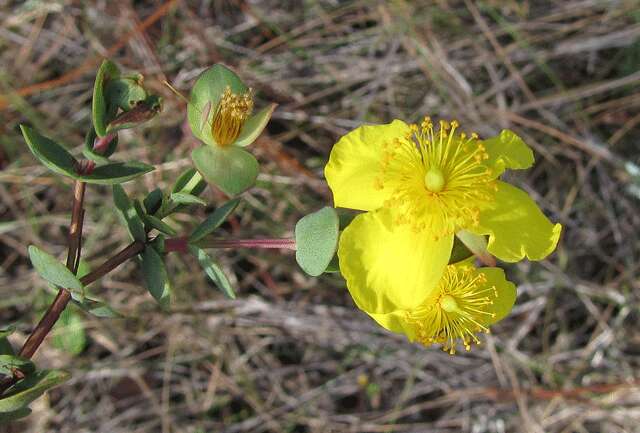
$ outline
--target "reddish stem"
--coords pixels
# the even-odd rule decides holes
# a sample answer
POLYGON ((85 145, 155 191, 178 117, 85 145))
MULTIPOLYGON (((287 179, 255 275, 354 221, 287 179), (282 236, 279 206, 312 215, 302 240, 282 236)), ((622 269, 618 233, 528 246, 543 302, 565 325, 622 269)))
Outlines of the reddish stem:
MULTIPOLYGON (((222 249, 243 248, 266 249, 283 249, 296 250, 296 243, 294 239, 280 238, 273 238, 269 239, 218 239, 202 240, 195 243, 198 247, 209 249, 222 249)), ((165 252, 186 252, 188 249, 188 238, 184 237, 178 237, 165 240, 165 252)))

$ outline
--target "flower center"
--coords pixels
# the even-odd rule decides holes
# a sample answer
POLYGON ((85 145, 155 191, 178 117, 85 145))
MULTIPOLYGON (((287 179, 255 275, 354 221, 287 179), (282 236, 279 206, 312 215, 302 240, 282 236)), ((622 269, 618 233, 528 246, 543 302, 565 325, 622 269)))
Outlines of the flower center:
POLYGON ((224 147, 234 142, 238 137, 245 122, 251 113, 253 108, 253 103, 252 92, 250 89, 247 93, 240 95, 236 94, 231 91, 230 87, 227 86, 223 94, 214 114, 211 129, 212 135, 218 145, 224 147))
POLYGON ((396 138, 384 144, 381 160, 380 173, 374 180, 374 188, 388 192, 383 206, 394 208, 397 216, 395 224, 408 224, 417 232, 426 229, 430 230, 436 238, 452 234, 461 229, 478 226, 480 212, 489 206, 494 199, 497 188, 495 177, 485 163, 489 156, 484 146, 475 133, 468 136, 463 132, 458 132, 458 123, 441 121, 437 130, 430 119, 426 117, 420 125, 412 125, 406 136, 396 138))
POLYGON ((445 180, 442 172, 439 168, 434 166, 428 169, 426 173, 424 178, 425 186, 428 190, 434 193, 438 193, 442 191, 445 184, 445 180))
POLYGON ((442 344, 442 350, 454 355, 459 340, 468 352, 472 344, 481 344, 476 333, 481 332, 490 333, 487 324, 487 319, 495 317, 495 313, 490 311, 490 307, 497 296, 496 286, 488 286, 486 276, 472 267, 450 265, 446 269, 438 287, 436 298, 427 300, 424 304, 415 310, 407 312, 407 320, 416 327, 416 340, 427 346, 433 344, 442 344))

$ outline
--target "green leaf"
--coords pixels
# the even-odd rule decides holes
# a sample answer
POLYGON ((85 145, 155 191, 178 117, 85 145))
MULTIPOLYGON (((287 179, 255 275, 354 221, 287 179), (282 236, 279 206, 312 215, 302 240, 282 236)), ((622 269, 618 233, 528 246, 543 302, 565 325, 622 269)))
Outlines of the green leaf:
POLYGON ((30 359, 24 358, 18 356, 3 354, 5 355, 0 355, 0 375, 13 376, 13 370, 16 369, 20 370, 23 374, 32 374, 35 370, 35 366, 30 359))
POLYGON ((189 168, 179 176, 172 190, 173 193, 180 192, 198 196, 206 187, 206 183, 203 179, 199 172, 194 168, 189 168))
POLYGON ((139 102, 144 101, 147 97, 147 92, 141 84, 142 82, 142 76, 138 74, 138 76, 134 78, 129 78, 131 77, 113 79, 108 82, 104 88, 104 95, 109 105, 113 105, 119 107, 124 111, 128 111, 134 108, 139 102))
POLYGON ((81 353, 85 348, 87 339, 84 325, 82 319, 75 309, 67 307, 60 316, 53 329, 52 342, 55 347, 71 355, 75 356, 81 353))
POLYGON ((216 186, 226 194, 232 196, 237 195, 245 191, 254 185, 259 171, 259 165, 256 159, 249 153, 238 147, 232 146, 225 148, 219 148, 211 146, 201 146, 193 151, 191 156, 195 166, 202 175, 206 181, 216 186))
POLYGON ((318 276, 324 272, 332 260, 337 250, 339 233, 339 219, 336 210, 330 207, 326 207, 316 212, 307 215, 298 221, 295 228, 296 250, 296 259, 301 268, 308 274, 312 276, 318 276))
POLYGON ((0 413, 17 411, 27 406, 33 401, 39 397, 48 390, 68 380, 70 377, 69 373, 59 370, 40 370, 28 376, 10 388, 0 401, 0 413))
POLYGON ((30 150, 36 158, 52 171, 56 173, 74 178, 77 176, 76 169, 78 162, 64 147, 39 133, 35 130, 25 125, 20 125, 23 136, 30 150))
POLYGON ((103 137, 107 134, 106 127, 109 121, 110 114, 115 114, 114 110, 110 108, 105 93, 105 88, 109 81, 118 77, 119 73, 118 67, 114 63, 109 60, 104 60, 101 65, 97 73, 93 91, 92 109, 93 123, 96 132, 98 136, 103 137))
POLYGON ((273 112, 277 106, 277 104, 270 104, 270 105, 257 112, 246 121, 238 137, 232 145, 244 147, 254 142, 262 132, 271 118, 273 112))
POLYGON ((0 412, 0 425, 23 418, 31 414, 32 410, 26 407, 21 408, 15 411, 7 412, 0 412))
POLYGON ((194 243, 211 233, 220 226, 235 209, 240 201, 239 197, 230 200, 215 210, 198 226, 193 231, 189 238, 189 242, 194 243))
POLYGON ((220 64, 216 64, 204 71, 197 79, 192 89, 189 101, 187 108, 188 120, 193 133, 196 137, 208 144, 214 144, 209 125, 223 93, 227 86, 234 94, 244 94, 249 90, 246 86, 235 73, 226 67, 220 64))
POLYGON ((182 204, 187 205, 196 204, 204 206, 208 205, 206 201, 194 195, 179 192, 177 193, 172 193, 170 197, 172 201, 178 204, 182 204))
POLYGON ((35 246, 31 245, 28 249, 30 259, 36 271, 42 278, 56 286, 68 289, 81 299, 83 295, 84 287, 78 278, 64 265, 51 255, 41 250, 35 246))
POLYGON ((133 203, 129 198, 123 188, 119 185, 113 185, 113 191, 114 203, 119 212, 118 212, 121 218, 126 225, 129 233, 134 240, 145 242, 146 240, 146 234, 143 223, 135 208, 133 203))
POLYGON ((103 318, 121 318, 124 316, 118 312, 111 307, 107 304, 102 301, 85 297, 83 301, 81 302, 74 301, 74 304, 84 311, 96 317, 103 318))
POLYGON ((235 299, 236 295, 228 279, 218 264, 214 262, 210 256, 202 249, 194 245, 189 245, 189 250, 198 260, 201 266, 204 270, 206 274, 216 286, 220 290, 230 299, 235 299))
POLYGON ((143 202, 145 210, 148 215, 152 215, 156 213, 160 208, 162 204, 163 199, 163 195, 162 191, 158 188, 156 188, 148 194, 145 198, 143 202))
POLYGON ((155 169, 154 167, 140 162, 132 161, 134 162, 116 162, 96 167, 91 174, 85 175, 79 175, 73 176, 77 179, 82 180, 88 183, 109 185, 125 183, 149 172, 155 169))
POLYGON ((15 326, 13 325, 6 325, 8 326, 4 326, 0 327, 0 338, 5 338, 9 336, 15 332, 15 326))
POLYGON ((174 236, 177 234, 177 231, 159 218, 152 215, 146 215, 143 217, 148 226, 157 230, 162 233, 174 236))
POLYGON ((171 286, 164 263, 161 256, 152 248, 146 248, 143 253, 142 269, 147 289, 163 308, 168 308, 170 304, 171 292, 171 286))

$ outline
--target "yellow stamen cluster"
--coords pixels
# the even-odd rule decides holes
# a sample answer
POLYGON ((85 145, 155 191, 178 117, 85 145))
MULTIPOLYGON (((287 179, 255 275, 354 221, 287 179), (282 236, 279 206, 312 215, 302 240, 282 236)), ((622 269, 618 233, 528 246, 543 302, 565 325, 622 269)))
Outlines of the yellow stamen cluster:
POLYGON ((488 158, 486 150, 475 133, 468 136, 463 132, 458 132, 458 121, 449 122, 441 121, 437 132, 430 118, 426 117, 420 125, 411 125, 411 132, 404 136, 384 144, 380 175, 375 179, 374 187, 378 189, 388 189, 389 195, 385 205, 399 210, 397 224, 409 223, 417 232, 428 227, 437 237, 453 233, 461 228, 477 226, 480 212, 495 197, 496 183, 490 171, 484 163, 488 158))
POLYGON ((442 349, 453 355, 456 351, 456 344, 458 339, 463 345, 468 352, 472 343, 481 344, 476 333, 481 332, 489 333, 488 327, 483 324, 489 318, 495 317, 495 314, 487 311, 487 306, 492 305, 498 295, 495 286, 487 286, 487 280, 484 274, 470 267, 462 267, 449 265, 446 269, 437 290, 436 294, 417 309, 406 313, 408 321, 416 326, 416 340, 426 346, 433 344, 442 344, 442 349))
POLYGON ((240 95, 236 94, 231 91, 230 87, 227 86, 214 113, 211 129, 212 135, 217 144, 224 147, 234 142, 238 137, 245 122, 252 112, 253 104, 252 92, 250 89, 247 93, 240 95))

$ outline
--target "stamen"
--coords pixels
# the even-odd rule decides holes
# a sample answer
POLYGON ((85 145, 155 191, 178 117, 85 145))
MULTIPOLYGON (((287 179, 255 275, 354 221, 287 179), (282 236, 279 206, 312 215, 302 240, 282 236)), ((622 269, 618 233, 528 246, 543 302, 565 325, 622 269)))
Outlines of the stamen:
POLYGON ((471 267, 463 267, 449 265, 446 269, 439 286, 436 297, 426 301, 424 305, 413 311, 407 313, 406 319, 416 326, 416 340, 427 346, 433 344, 442 344, 442 350, 455 355, 457 342, 462 343, 466 351, 470 350, 471 344, 481 344, 476 333, 481 332, 489 333, 489 328, 484 324, 487 319, 495 317, 495 313, 487 311, 499 294, 494 286, 486 286, 487 281, 485 275, 471 267))
POLYGON ((212 135, 218 145, 224 147, 234 142, 238 137, 245 122, 251 113, 253 108, 253 101, 251 88, 247 93, 240 95, 233 93, 230 88, 227 86, 215 111, 211 128, 212 135))
POLYGON ((485 162, 490 157, 475 133, 468 135, 463 132, 458 132, 459 124, 456 120, 450 122, 440 121, 437 131, 430 117, 425 117, 420 125, 410 125, 410 133, 404 137, 399 137, 384 145, 380 173, 374 180, 374 189, 388 191, 387 199, 383 205, 396 208, 398 216, 395 222, 399 224, 409 224, 416 232, 427 228, 437 237, 448 235, 462 228, 469 228, 478 225, 480 212, 489 205, 495 196, 497 184, 485 162))

